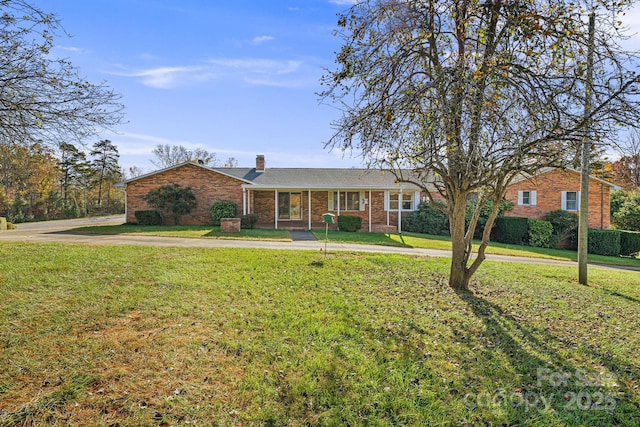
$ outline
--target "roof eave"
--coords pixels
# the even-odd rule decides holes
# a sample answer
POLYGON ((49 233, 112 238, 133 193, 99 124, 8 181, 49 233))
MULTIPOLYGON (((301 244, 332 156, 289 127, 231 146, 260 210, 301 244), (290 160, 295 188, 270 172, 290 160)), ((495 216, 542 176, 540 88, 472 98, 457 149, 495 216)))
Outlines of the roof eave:
POLYGON ((287 184, 279 185, 263 185, 252 183, 250 184, 243 184, 242 188, 258 190, 273 190, 284 189, 307 190, 351 190, 349 189, 358 190, 399 190, 400 188, 405 189, 413 189, 418 192, 421 188, 413 184, 405 185, 386 186, 356 185, 291 185, 287 184))

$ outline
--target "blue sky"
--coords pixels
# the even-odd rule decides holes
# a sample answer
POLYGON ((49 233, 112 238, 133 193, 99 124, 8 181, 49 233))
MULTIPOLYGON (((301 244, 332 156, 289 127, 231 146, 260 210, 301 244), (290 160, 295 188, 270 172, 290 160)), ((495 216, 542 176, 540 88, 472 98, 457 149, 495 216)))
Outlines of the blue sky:
MULTIPOLYGON (((54 55, 69 58, 91 82, 105 81, 122 97, 127 121, 117 129, 117 133, 104 133, 95 139, 110 139, 118 146, 123 168, 135 165, 148 172, 153 170, 151 150, 158 144, 179 144, 191 149, 198 147, 217 153, 219 159, 237 158, 240 166, 253 166, 256 154, 265 154, 268 167, 342 167, 361 166, 360 160, 336 151, 330 152, 323 145, 331 136, 330 122, 340 114, 330 107, 321 105, 315 93, 320 90, 319 81, 324 67, 333 68, 335 51, 340 48, 340 40, 331 35, 337 21, 336 14, 347 9, 353 0, 33 0, 39 7, 58 16, 71 38, 57 37, 54 55)), ((627 15, 627 23, 640 30, 640 15, 637 10, 627 15)), ((631 48, 640 47, 636 36, 626 44, 631 48)))
POLYGON ((349 0, 236 0, 232 1, 192 0, 35 0, 39 7, 58 16, 71 38, 58 37, 54 55, 69 58, 91 82, 105 81, 123 97, 127 122, 118 128, 118 133, 105 133, 98 137, 112 140, 118 146, 123 168, 136 165, 148 171, 153 171, 151 150, 158 144, 179 144, 191 149, 199 147, 215 152, 221 160, 234 156, 242 167, 254 165, 256 154, 265 154, 267 167, 348 167, 361 165, 357 159, 324 149, 324 143, 331 135, 330 121, 339 113, 327 106, 321 106, 316 95, 323 67, 332 67, 334 52, 340 48, 339 40, 331 35, 337 20, 335 15, 349 7, 349 0))

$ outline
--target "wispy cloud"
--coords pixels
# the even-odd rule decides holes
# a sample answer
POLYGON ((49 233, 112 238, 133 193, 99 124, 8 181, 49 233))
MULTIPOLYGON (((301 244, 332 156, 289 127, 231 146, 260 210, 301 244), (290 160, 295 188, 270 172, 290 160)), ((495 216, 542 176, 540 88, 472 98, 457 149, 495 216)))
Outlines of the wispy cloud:
POLYGON ((299 60, 279 60, 252 58, 254 59, 212 59, 209 62, 216 67, 216 71, 222 74, 231 74, 240 77, 244 83, 252 85, 291 88, 295 88, 304 86, 307 80, 305 77, 304 62, 299 60))
POLYGON ((361 0, 329 0, 329 2, 334 4, 341 5, 352 5, 356 4, 356 3, 361 0))
POLYGON ((296 88, 317 82, 316 70, 306 65, 304 61, 295 59, 237 58, 215 58, 206 61, 199 65, 173 66, 140 69, 125 67, 120 67, 114 70, 106 71, 107 74, 138 79, 144 85, 155 88, 166 89, 202 84, 216 80, 238 80, 242 83, 252 85, 296 88))
POLYGON ((250 74, 265 74, 280 75, 293 73, 300 69, 303 63, 297 60, 282 60, 260 59, 213 59, 209 61, 213 65, 225 68, 229 68, 242 71, 242 72, 250 74))
POLYGON ((274 37, 266 35, 261 35, 263 36, 258 36, 253 38, 252 41, 253 44, 258 45, 268 41, 274 40, 274 37))
POLYGON ((83 48, 71 46, 62 46, 58 45, 54 48, 61 50, 69 52, 71 52, 79 54, 91 54, 92 52, 91 50, 83 48))
POLYGON ((145 155, 152 156, 152 151, 156 146, 161 144, 176 145, 182 145, 189 148, 195 144, 184 141, 177 141, 157 136, 131 132, 123 132, 119 134, 118 139, 121 143, 124 142, 119 149, 121 155, 145 155))
POLYGON ((163 67, 129 71, 108 71, 107 74, 116 75, 118 76, 139 78, 144 85, 157 88, 166 89, 189 84, 193 82, 204 81, 210 79, 210 74, 205 68, 196 66, 178 66, 174 67, 163 67))

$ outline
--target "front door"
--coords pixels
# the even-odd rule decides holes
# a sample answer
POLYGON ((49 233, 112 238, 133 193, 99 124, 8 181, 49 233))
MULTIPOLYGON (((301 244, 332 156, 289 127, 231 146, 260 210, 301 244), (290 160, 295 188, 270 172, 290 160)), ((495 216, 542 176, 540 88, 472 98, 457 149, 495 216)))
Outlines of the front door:
POLYGON ((298 193, 280 192, 278 195, 278 219, 301 220, 302 218, 302 194, 298 193))
POLYGON ((295 220, 302 220, 302 200, 301 193, 290 193, 290 219, 295 220))

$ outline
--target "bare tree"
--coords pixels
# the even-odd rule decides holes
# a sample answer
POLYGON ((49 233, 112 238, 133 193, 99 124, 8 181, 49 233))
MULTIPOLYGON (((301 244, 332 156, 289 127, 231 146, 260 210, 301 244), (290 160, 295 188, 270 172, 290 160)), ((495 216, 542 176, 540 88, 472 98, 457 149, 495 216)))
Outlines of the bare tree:
POLYGON ((189 150, 181 145, 158 144, 152 151, 156 158, 150 160, 152 164, 159 168, 165 168, 189 161, 199 163, 208 166, 217 166, 218 162, 216 154, 199 147, 193 150, 189 150))
POLYGON ((186 148, 180 145, 159 144, 152 151, 156 159, 150 159, 152 164, 159 168, 166 168, 189 160, 188 152, 186 148))
POLYGON ((452 257, 449 282, 453 288, 464 290, 484 259, 492 226, 507 188, 514 178, 523 173, 534 174, 543 167, 564 165, 567 151, 575 151, 587 132, 602 140, 611 130, 612 121, 632 123, 638 119, 638 107, 628 96, 637 86, 637 76, 626 68, 635 60, 631 55, 619 50, 615 43, 618 32, 616 15, 622 12, 620 4, 607 4, 606 20, 602 19, 596 33, 594 63, 598 71, 590 90, 593 102, 589 115, 584 113, 587 28, 581 18, 581 10, 589 10, 589 2, 551 0, 545 3, 467 0, 365 0, 357 3, 339 17, 337 34, 345 43, 336 56, 337 69, 326 73, 321 82, 327 88, 319 94, 324 101, 342 109, 343 116, 333 123, 335 133, 326 147, 360 152, 369 166, 392 170, 400 181, 410 181, 422 186, 430 199, 443 198, 447 203, 442 209, 448 215, 452 242, 452 257), (473 258, 472 240, 481 210, 488 202, 493 202, 477 254, 473 258), (469 222, 465 217, 467 198, 477 197, 477 207, 469 222))
POLYGON ((224 167, 229 168, 233 168, 237 167, 238 164, 238 160, 234 157, 229 157, 224 163, 224 167))
POLYGON ((115 94, 104 84, 92 84, 81 77, 77 69, 66 59, 53 58, 50 50, 54 45, 54 36, 63 31, 56 16, 42 11, 25 0, 5 0, 0 5, 0 105, 0 134, 8 140, 29 142, 41 140, 54 145, 62 141, 81 140, 104 128, 110 128, 121 122, 123 106, 119 102, 120 96, 115 94))
POLYGON ((219 164, 216 153, 207 151, 207 150, 201 148, 197 148, 189 152, 189 160, 200 163, 207 166, 218 166, 219 164))
POLYGON ((122 176, 126 177, 126 179, 130 179, 135 178, 139 176, 141 176, 145 174, 144 170, 140 167, 135 165, 129 167, 127 171, 122 170, 122 176))

